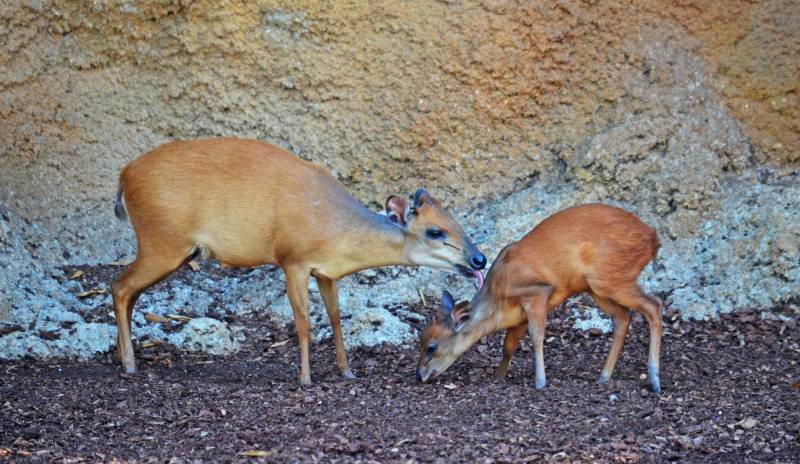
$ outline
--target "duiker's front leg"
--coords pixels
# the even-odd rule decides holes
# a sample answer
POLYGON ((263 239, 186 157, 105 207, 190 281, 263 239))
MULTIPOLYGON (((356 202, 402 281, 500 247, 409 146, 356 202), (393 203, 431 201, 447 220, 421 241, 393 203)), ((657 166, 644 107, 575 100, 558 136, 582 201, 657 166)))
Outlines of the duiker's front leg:
POLYGON ((321 295, 325 304, 331 325, 337 354, 337 362, 342 376, 347 379, 355 379, 356 377, 350 370, 343 338, 341 327, 340 312, 337 286, 335 280, 317 276, 317 280, 321 295))
POLYGON ((524 323, 517 326, 508 328, 504 339, 503 350, 503 359, 495 374, 496 379, 501 380, 506 377, 512 358, 524 336, 527 325, 524 323))
POLYGON ((545 293, 538 293, 523 301, 522 306, 528 320, 528 329, 532 339, 535 356, 535 384, 537 389, 543 389, 546 385, 546 380, 543 357, 543 345, 545 334, 545 328, 547 313, 547 301, 549 297, 549 292, 545 293))
POLYGON ((310 324, 308 300, 308 287, 309 273, 306 269, 291 267, 285 267, 284 272, 286 277, 287 293, 294 316, 295 324, 300 346, 301 363, 300 368, 300 383, 304 385, 311 385, 309 358, 309 336, 310 324))

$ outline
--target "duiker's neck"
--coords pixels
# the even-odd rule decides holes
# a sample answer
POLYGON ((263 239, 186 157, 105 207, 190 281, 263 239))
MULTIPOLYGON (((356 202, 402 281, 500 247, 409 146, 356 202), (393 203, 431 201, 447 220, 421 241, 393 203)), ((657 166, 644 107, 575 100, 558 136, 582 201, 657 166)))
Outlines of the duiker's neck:
POLYGON ((486 285, 483 287, 473 299, 471 303, 473 309, 471 313, 471 322, 463 329, 470 332, 470 338, 475 338, 477 340, 491 333, 507 328, 504 324, 500 303, 493 296, 488 290, 486 285))
POLYGON ((476 343, 482 338, 500 330, 506 329, 516 324, 506 316, 509 316, 502 306, 503 302, 494 295, 490 290, 491 289, 490 282, 487 280, 483 287, 473 298, 470 303, 472 309, 470 320, 466 323, 459 333, 460 340, 458 351, 463 352, 476 343))
POLYGON ((389 217, 373 212, 360 204, 352 209, 338 221, 340 229, 339 234, 340 250, 344 258, 340 272, 344 275, 364 269, 395 265, 411 265, 406 248, 406 234, 402 229, 390 221, 389 217))

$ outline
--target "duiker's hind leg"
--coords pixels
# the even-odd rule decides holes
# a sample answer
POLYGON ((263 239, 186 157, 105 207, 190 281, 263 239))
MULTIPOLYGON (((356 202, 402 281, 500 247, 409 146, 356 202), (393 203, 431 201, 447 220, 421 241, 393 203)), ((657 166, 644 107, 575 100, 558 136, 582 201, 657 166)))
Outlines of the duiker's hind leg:
POLYGON ((621 306, 631 308, 642 314, 649 324, 650 334, 650 340, 648 362, 648 374, 652 390, 659 395, 661 391, 660 374, 660 347, 663 330, 662 313, 662 309, 663 305, 660 299, 644 292, 637 286, 615 290, 609 297, 611 299, 621 306))
POLYGON ((604 384, 609 380, 614 370, 619 355, 623 346, 626 335, 628 331, 631 319, 630 313, 628 309, 619 305, 612 300, 593 293, 592 295, 594 299, 603 311, 612 318, 614 326, 614 336, 611 347, 609 351, 607 359, 603 368, 599 379, 599 383, 604 384))
POLYGON ((300 348, 300 370, 299 377, 301 385, 311 385, 309 355, 309 341, 310 327, 309 306, 308 283, 310 274, 307 269, 300 267, 290 267, 288 266, 283 268, 286 279, 287 295, 294 314, 295 325, 298 336, 300 348))
POLYGON ((123 366, 126 373, 131 374, 136 373, 136 365, 131 336, 133 306, 141 292, 154 284, 178 268, 186 259, 188 253, 178 255, 142 249, 141 245, 136 259, 117 281, 112 284, 112 294, 114 310, 118 331, 116 357, 123 366))
POLYGON ((527 325, 528 324, 524 323, 517 326, 508 328, 505 335, 503 347, 503 359, 495 374, 496 379, 501 380, 506 377, 512 358, 524 336, 527 325))

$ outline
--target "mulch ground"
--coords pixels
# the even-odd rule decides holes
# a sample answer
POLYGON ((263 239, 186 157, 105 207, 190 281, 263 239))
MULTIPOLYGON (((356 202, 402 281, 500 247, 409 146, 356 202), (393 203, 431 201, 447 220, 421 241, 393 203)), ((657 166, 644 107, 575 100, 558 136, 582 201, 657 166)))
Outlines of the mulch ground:
POLYGON ((155 462, 211 461, 328 462, 540 462, 800 462, 800 332, 797 328, 798 309, 792 305, 772 313, 790 318, 763 320, 754 311, 707 322, 683 321, 675 314, 668 314, 662 354, 662 396, 648 393, 645 371, 647 326, 636 317, 612 381, 604 387, 595 383, 610 345, 610 336, 575 330, 566 319, 571 308, 561 309, 549 318, 545 357, 549 384, 544 391, 534 390, 532 353, 525 345, 516 356, 506 382, 495 381, 492 374, 501 357, 501 336, 491 336, 468 352, 436 382, 422 385, 413 380, 417 355, 413 350, 387 346, 351 351, 350 361, 358 380, 346 381, 339 378, 331 341, 312 346, 312 387, 302 388, 297 381, 298 349, 291 328, 280 327, 265 314, 236 323, 246 325, 248 337, 243 350, 233 357, 219 357, 182 353, 164 345, 136 349, 141 372, 135 376, 122 375, 110 353, 89 362, 46 362, 30 360, 0 363, 0 460, 92 462, 113 460, 155 462))

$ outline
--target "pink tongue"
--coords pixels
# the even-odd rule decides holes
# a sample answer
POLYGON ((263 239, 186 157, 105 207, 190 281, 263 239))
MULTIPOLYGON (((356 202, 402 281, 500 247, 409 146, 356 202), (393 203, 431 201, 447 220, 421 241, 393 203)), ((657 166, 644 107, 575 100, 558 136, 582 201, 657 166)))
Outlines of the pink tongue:
POLYGON ((481 271, 472 269, 471 271, 478 281, 478 289, 482 289, 485 279, 481 271))

